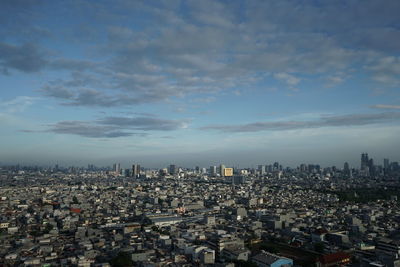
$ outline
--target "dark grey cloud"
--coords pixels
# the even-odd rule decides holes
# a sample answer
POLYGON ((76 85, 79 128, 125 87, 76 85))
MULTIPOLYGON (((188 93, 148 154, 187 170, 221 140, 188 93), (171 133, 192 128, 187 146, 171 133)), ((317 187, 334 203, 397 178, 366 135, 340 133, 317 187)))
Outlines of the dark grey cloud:
POLYGON ((41 33, 44 32, 38 27, 32 25, 32 20, 37 17, 38 13, 34 11, 45 1, 39 0, 40 1, 34 0, 2 0, 0 3, 0 23, 3 27, 0 27, 0 39, 5 36, 18 36, 18 39, 25 39, 25 37, 31 38, 34 37, 32 34, 36 34, 42 37, 41 33))
POLYGON ((45 96, 48 96, 56 99, 61 100, 62 105, 69 106, 76 106, 99 107, 110 107, 121 106, 137 104, 147 99, 140 99, 134 98, 128 95, 114 95, 105 93, 101 90, 89 89, 88 88, 72 89, 64 86, 52 85, 47 85, 40 90, 45 96))
MULTIPOLYGON (((172 131, 187 127, 188 120, 174 120, 162 119, 151 117, 107 117, 94 121, 62 121, 52 125, 49 125, 50 128, 45 131, 60 134, 69 134, 93 138, 112 138, 128 136, 146 136, 151 131, 172 131)), ((26 132, 31 132, 28 130, 23 130, 26 132)))
POLYGON ((122 127, 126 127, 139 130, 148 131, 156 130, 161 131, 169 131, 178 129, 186 127, 188 120, 169 120, 150 117, 136 117, 132 118, 124 117, 108 117, 101 120, 97 121, 99 124, 117 126, 122 127))
POLYGON ((38 47, 33 44, 27 43, 20 45, 15 45, 4 43, 0 43, 0 66, 6 70, 11 69, 15 69, 24 72, 30 73, 39 71, 44 68, 47 63, 45 57, 38 47))
POLYGON ((75 135, 92 138, 110 138, 123 137, 135 135, 135 133, 127 132, 116 130, 112 127, 97 125, 81 121, 63 121, 55 124, 51 126, 51 128, 47 131, 60 134, 70 134, 75 135))
MULTIPOLYGON (((0 65, 4 70, 13 69, 28 72, 41 70, 45 66, 47 70, 64 70, 72 76, 58 83, 71 89, 57 89, 65 93, 57 93, 55 89, 48 89, 55 81, 48 81, 43 87, 44 95, 59 99, 63 105, 112 107, 122 105, 159 102, 194 94, 209 94, 234 88, 246 88, 260 81, 283 80, 288 90, 305 81, 300 76, 306 74, 326 75, 326 79, 332 79, 332 73, 348 73, 356 66, 363 66, 375 82, 391 86, 399 85, 399 57, 389 57, 400 52, 400 24, 398 18, 399 0, 388 0, 383 4, 374 0, 356 1, 343 3, 329 1, 317 4, 313 1, 253 1, 243 3, 239 1, 186 1, 182 3, 138 1, 121 0, 114 3, 75 1, 58 4, 65 10, 88 22, 87 26, 78 23, 66 36, 57 33, 58 40, 68 40, 74 45, 78 43, 97 61, 63 58, 59 55, 43 57, 36 45, 20 57, 10 56, 23 47, 24 41, 17 45, 5 44, 12 53, 0 53, 0 65), (129 27, 120 25, 138 25, 132 18, 144 18, 140 27, 129 27), (85 38, 86 32, 90 32, 90 38, 85 38)), ((26 13, 26 8, 17 4, 6 4, 19 11, 20 16, 26 13)), ((32 26, 44 32, 48 30, 34 24, 36 15, 30 18, 32 26)), ((30 5, 29 9, 35 9, 35 14, 41 14, 40 9, 30 5)), ((333 80, 343 82, 349 77, 344 76, 333 80)))
POLYGON ((50 63, 48 67, 49 69, 58 70, 82 71, 90 68, 94 68, 97 66, 94 62, 86 60, 80 60, 64 58, 56 58, 58 59, 53 59, 50 63))
POLYGON ((74 95, 71 91, 70 89, 60 86, 53 86, 47 85, 40 91, 46 96, 47 96, 60 99, 73 99, 74 95))
POLYGON ((18 45, 4 42, 0 42, 0 66, 5 72, 9 72, 9 70, 16 70, 28 73, 37 72, 43 70, 60 70, 71 71, 71 76, 74 82, 82 80, 82 71, 89 69, 93 69, 96 67, 96 63, 86 60, 79 60, 64 58, 52 58, 48 55, 52 53, 34 43, 24 43, 18 45))
POLYGON ((338 116, 325 116, 317 120, 301 121, 287 121, 265 122, 260 122, 238 125, 211 125, 200 128, 203 130, 215 130, 223 132, 248 132, 271 131, 291 130, 298 129, 330 127, 360 126, 365 125, 378 124, 392 122, 400 122, 400 112, 385 112, 387 113, 367 114, 354 114, 338 116))

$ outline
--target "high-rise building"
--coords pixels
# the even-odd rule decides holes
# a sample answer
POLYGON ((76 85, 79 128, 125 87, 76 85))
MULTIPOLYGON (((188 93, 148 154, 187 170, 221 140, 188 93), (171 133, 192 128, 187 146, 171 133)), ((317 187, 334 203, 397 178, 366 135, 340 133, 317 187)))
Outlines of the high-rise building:
POLYGON ((139 177, 140 173, 140 165, 138 164, 133 164, 132 167, 132 177, 136 178, 139 177))
POLYGON ((215 177, 217 173, 217 167, 215 166, 210 166, 210 176, 211 176, 215 177))
POLYGON ((230 177, 233 176, 233 168, 224 168, 224 175, 222 176, 226 177, 230 177))
POLYGON ((121 170, 121 168, 120 163, 114 163, 113 166, 113 170, 116 174, 120 174, 121 170))
POLYGON ((390 163, 388 158, 387 160, 385 157, 384 162, 384 167, 385 171, 388 171, 389 169, 390 164, 389 166, 390 163))
POLYGON ((169 166, 169 171, 170 175, 174 175, 178 172, 177 171, 176 165, 172 164, 169 166))
POLYGON ((280 166, 278 162, 275 162, 273 165, 273 169, 274 171, 278 171, 280 166))
POLYGON ((361 156, 361 170, 366 170, 367 167, 369 167, 369 160, 368 153, 362 153, 361 156))
POLYGON ((306 172, 307 170, 307 165, 305 164, 301 164, 300 167, 300 171, 302 172, 306 172))
POLYGON ((350 175, 350 169, 349 164, 350 163, 346 162, 344 164, 343 172, 345 176, 349 177, 350 175))
POLYGON ((221 177, 225 176, 224 175, 225 167, 225 165, 221 164, 219 168, 219 172, 221 177))
POLYGON ((262 175, 264 175, 266 172, 266 166, 264 165, 259 165, 258 168, 259 173, 262 175))
POLYGON ((376 170, 373 159, 371 159, 373 158, 369 159, 368 163, 368 167, 369 169, 370 175, 374 175, 376 174, 376 170))

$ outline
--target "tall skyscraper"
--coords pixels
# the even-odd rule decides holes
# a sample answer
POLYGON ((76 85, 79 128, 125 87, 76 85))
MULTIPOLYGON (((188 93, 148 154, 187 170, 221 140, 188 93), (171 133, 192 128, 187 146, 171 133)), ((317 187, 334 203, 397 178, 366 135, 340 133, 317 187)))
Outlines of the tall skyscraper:
POLYGON ((221 177, 225 176, 224 175, 225 165, 221 164, 219 168, 219 172, 221 177))
POLYGON ((368 153, 362 153, 361 156, 361 170, 366 170, 366 169, 369 165, 369 160, 368 153))
POLYGON ((174 175, 178 172, 177 171, 176 165, 172 164, 169 166, 169 171, 170 175, 174 175))
POLYGON ((266 172, 266 166, 264 165, 258 165, 258 170, 261 175, 264 175, 266 172))
POLYGON ((343 172, 345 176, 349 177, 350 175, 350 168, 348 162, 345 162, 344 165, 343 172))
POLYGON ((140 173, 140 165, 138 164, 133 164, 132 167, 132 177, 136 178, 139 177, 140 173))
POLYGON ((373 159, 371 159, 373 158, 369 159, 368 163, 368 167, 369 169, 370 175, 375 175, 376 170, 374 169, 376 169, 374 163, 373 159))
POLYGON ((224 168, 224 172, 223 176, 225 177, 229 177, 233 176, 233 168, 224 168))
POLYGON ((120 163, 117 163, 116 169, 116 173, 120 174, 121 170, 121 166, 120 163))
POLYGON ((385 157, 384 162, 384 168, 386 172, 389 168, 389 163, 390 165, 389 159, 386 159, 385 157))
POLYGON ((210 166, 210 176, 211 176, 215 177, 217 173, 217 167, 215 166, 210 166))
POLYGON ((278 171, 279 170, 279 166, 280 166, 278 162, 275 162, 273 165, 273 169, 274 171, 278 171))

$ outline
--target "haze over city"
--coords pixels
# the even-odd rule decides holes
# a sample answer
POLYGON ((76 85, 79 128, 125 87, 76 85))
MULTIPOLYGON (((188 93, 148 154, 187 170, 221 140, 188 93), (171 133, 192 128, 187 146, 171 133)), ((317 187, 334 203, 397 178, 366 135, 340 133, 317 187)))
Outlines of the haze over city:
POLYGON ((381 165, 384 157, 399 161, 400 111, 400 38, 399 1, 178 1, 1 1, 0 6, 0 164, 79 165, 93 164, 106 165, 118 162, 128 167, 135 161, 146 167, 164 167, 173 162, 181 166, 208 166, 223 163, 229 166, 254 166, 278 161, 286 166, 307 163, 342 166, 345 160, 353 166, 360 166, 360 153, 367 152, 381 165))

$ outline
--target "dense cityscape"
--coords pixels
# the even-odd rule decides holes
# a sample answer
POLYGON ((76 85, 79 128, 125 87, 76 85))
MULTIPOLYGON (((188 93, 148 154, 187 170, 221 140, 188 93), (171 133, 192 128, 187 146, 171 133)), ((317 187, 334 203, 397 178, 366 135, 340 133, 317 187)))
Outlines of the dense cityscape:
POLYGON ((106 168, 99 168, 89 164, 87 168, 53 166, 49 168, 39 167, 1 166, 0 209, 0 264, 6 266, 345 266, 398 266, 400 249, 399 163, 385 158, 382 165, 376 165, 366 152, 361 157, 360 168, 350 168, 346 162, 342 168, 333 166, 323 168, 316 164, 303 164, 295 168, 283 167, 277 162, 252 168, 236 169, 222 165, 205 168, 196 167, 189 169, 172 164, 167 168, 156 170, 142 168, 138 163, 127 169, 122 169, 118 163, 106 168))
POLYGON ((400 0, 112 0, 0 0, 0 267, 301 267, 400 267, 400 0))

